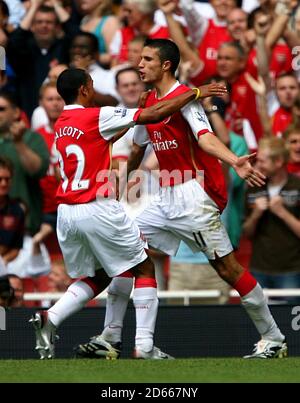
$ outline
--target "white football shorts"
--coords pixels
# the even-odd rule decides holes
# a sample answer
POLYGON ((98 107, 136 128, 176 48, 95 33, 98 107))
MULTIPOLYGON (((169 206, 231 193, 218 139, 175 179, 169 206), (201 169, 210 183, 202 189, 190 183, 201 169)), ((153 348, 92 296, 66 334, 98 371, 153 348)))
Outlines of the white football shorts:
POLYGON ((169 255, 175 255, 178 249, 181 239, 189 246, 193 252, 197 252, 201 251, 206 255, 209 260, 215 260, 216 256, 221 257, 229 254, 233 249, 226 230, 220 218, 220 212, 217 205, 208 195, 197 181, 194 179, 172 187, 161 187, 158 194, 154 196, 153 200, 150 204, 135 220, 150 247, 156 248, 169 255))
POLYGON ((146 260, 147 256, 144 249, 147 245, 140 237, 140 231, 137 225, 126 214, 123 208, 118 201, 111 199, 95 200, 89 203, 72 205, 60 204, 58 208, 57 233, 58 239, 64 258, 68 273, 73 278, 85 276, 93 277, 96 270, 103 268, 110 277, 116 276, 132 268, 138 264, 146 260))

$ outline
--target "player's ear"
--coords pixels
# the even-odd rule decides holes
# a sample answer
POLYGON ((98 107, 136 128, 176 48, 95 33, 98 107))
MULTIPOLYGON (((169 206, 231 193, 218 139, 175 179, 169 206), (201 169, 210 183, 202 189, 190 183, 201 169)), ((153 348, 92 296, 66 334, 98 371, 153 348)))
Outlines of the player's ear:
POLYGON ((171 69, 171 61, 168 61, 168 60, 164 62, 162 66, 163 71, 167 71, 171 69))
POLYGON ((89 91, 88 90, 87 86, 83 85, 82 84, 79 88, 79 94, 82 94, 83 96, 87 96, 89 91))

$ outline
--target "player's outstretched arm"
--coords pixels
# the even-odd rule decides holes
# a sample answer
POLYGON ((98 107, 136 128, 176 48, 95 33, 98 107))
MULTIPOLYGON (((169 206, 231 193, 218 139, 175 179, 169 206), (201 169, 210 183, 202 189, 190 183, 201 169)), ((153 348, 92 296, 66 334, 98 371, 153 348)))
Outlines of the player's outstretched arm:
POLYGON ((216 136, 209 132, 207 132, 199 137, 198 143, 201 148, 206 152, 211 155, 219 159, 233 167, 238 175, 243 179, 245 179, 249 186, 261 186, 265 184, 265 176, 257 170, 251 165, 250 161, 256 154, 252 154, 239 157, 230 151, 216 136))
POLYGON ((214 83, 207 86, 203 86, 198 88, 194 88, 180 95, 170 99, 158 102, 157 104, 143 109, 138 118, 136 124, 142 124, 157 123, 176 112, 190 102, 208 96, 218 95, 220 96, 226 94, 227 90, 225 86, 221 84, 214 83))

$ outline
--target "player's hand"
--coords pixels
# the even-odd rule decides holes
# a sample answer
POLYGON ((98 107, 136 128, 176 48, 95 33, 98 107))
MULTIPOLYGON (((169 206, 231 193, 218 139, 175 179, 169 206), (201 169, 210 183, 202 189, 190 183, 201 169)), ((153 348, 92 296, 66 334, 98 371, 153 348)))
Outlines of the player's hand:
POLYGON ((201 93, 200 99, 201 98, 216 96, 222 96, 227 94, 229 92, 224 84, 216 83, 210 83, 212 84, 205 85, 198 87, 200 89, 201 93))
POLYGON ((251 154, 243 156, 238 158, 235 164, 233 164, 233 167, 238 175, 243 179, 245 179, 248 185, 251 187, 257 186, 260 187, 264 185, 266 177, 259 171, 253 168, 253 167, 250 162, 251 159, 255 157, 256 153, 251 154))

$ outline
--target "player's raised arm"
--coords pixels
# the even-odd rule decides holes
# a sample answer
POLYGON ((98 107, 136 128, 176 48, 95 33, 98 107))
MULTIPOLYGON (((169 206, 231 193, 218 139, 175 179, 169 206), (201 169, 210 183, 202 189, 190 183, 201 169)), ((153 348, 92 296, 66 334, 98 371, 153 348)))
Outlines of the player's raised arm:
POLYGON ((201 105, 195 102, 182 109, 183 115, 188 122, 198 142, 198 145, 207 153, 217 158, 233 167, 239 176, 243 179, 245 179, 249 186, 261 186, 265 183, 264 181, 265 177, 258 171, 253 168, 250 162, 251 158, 255 155, 248 155, 241 157, 236 156, 232 151, 215 136, 208 121, 207 117, 201 105))
POLYGON ((176 97, 166 100, 159 102, 156 104, 147 108, 143 108, 136 121, 137 124, 143 124, 156 123, 161 121, 179 110, 191 101, 200 99, 209 96, 219 96, 223 95, 228 92, 225 85, 215 83, 213 84, 206 85, 198 88, 194 88, 176 97))
POLYGON ((206 152, 227 163, 234 168, 237 174, 243 179, 245 179, 249 186, 261 186, 265 184, 265 176, 253 167, 250 162, 255 155, 256 154, 252 154, 239 157, 232 152, 213 134, 209 132, 207 132, 200 136, 198 142, 199 146, 206 152))

